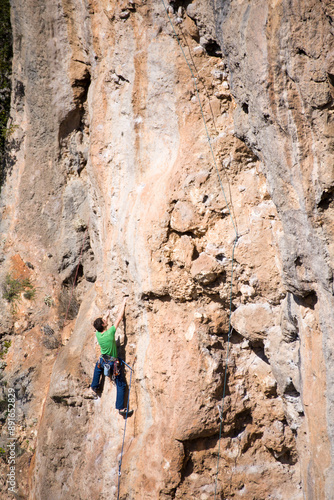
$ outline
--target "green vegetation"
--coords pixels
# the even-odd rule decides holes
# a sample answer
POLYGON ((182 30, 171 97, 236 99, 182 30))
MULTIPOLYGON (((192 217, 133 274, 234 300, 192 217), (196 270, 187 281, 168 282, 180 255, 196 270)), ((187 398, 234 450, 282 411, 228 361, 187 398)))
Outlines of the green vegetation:
POLYGON ((44 298, 44 302, 48 307, 52 307, 54 305, 54 301, 51 295, 46 295, 44 298))
POLYGON ((16 129, 18 129, 18 125, 10 124, 12 125, 7 125, 7 127, 1 129, 1 136, 5 141, 9 139, 12 134, 13 134, 16 129))
POLYGON ((11 341, 4 341, 2 345, 1 346, 0 355, 0 359, 3 359, 4 357, 7 353, 11 345, 11 341))
POLYGON ((23 295, 24 297, 25 298, 29 300, 35 300, 36 290, 33 286, 25 291, 23 295))
POLYGON ((2 287, 3 291, 3 295, 4 299, 11 304, 14 313, 21 298, 21 293, 24 293, 24 297, 30 300, 34 298, 36 291, 31 282, 29 278, 14 278, 11 274, 7 274, 5 280, 2 287))
POLYGON ((7 124, 10 112, 11 80, 12 50, 12 33, 10 19, 10 0, 0 0, 0 132, 0 188, 4 179, 6 141, 10 133, 12 133, 13 126, 7 129, 7 124))
POLYGON ((22 284, 20 280, 18 279, 13 278, 10 274, 7 274, 5 279, 5 283, 3 285, 3 295, 4 299, 11 303, 13 303, 19 300, 20 299, 20 295, 23 290, 22 284))

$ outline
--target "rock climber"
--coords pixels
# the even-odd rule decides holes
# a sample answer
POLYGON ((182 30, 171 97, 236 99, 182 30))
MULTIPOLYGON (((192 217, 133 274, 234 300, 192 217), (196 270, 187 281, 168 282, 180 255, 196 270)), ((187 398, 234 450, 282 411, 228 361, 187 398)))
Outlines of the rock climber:
POLYGON ((118 316, 114 325, 108 327, 108 323, 110 322, 110 310, 102 317, 97 318, 93 323, 93 325, 96 331, 96 338, 101 350, 101 355, 95 366, 91 388, 98 397, 101 393, 101 387, 100 383, 102 374, 109 375, 115 380, 117 390, 116 401, 116 408, 122 416, 126 413, 126 409, 124 406, 124 400, 126 384, 122 374, 121 363, 117 355, 117 347, 115 339, 115 332, 123 318, 125 310, 126 298, 125 298, 122 304, 118 316))

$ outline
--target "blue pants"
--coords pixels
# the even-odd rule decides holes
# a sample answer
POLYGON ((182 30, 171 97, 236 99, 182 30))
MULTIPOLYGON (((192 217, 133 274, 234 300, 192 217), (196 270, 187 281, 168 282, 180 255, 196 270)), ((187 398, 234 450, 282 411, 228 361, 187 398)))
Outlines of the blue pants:
MULTIPOLYGON (((120 375, 116 376, 115 380, 117 392, 116 397, 116 410, 120 410, 124 408, 124 400, 126 385, 125 381, 122 374, 122 369, 120 375)), ((91 388, 95 390, 100 390, 100 385, 101 377, 104 371, 104 362, 102 357, 97 362, 95 366, 92 384, 91 383, 91 388)), ((113 362, 110 365, 110 373, 113 374, 113 362)))

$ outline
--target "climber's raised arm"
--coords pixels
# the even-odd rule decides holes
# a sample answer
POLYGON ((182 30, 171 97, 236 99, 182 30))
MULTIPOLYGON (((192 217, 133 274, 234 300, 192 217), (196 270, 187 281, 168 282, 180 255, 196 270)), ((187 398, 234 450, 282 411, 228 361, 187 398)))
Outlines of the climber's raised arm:
POLYGON ((122 303, 121 308, 115 323, 114 325, 116 329, 117 329, 119 325, 123 318, 125 310, 126 301, 127 299, 125 298, 122 303))

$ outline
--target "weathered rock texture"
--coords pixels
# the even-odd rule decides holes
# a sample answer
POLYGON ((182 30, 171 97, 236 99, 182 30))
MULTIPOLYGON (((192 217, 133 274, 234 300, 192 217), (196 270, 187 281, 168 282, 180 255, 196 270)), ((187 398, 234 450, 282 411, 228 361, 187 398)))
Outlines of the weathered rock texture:
POLYGON ((89 388, 96 357, 92 321, 108 306, 116 309, 125 294, 129 295, 125 321, 120 330, 120 354, 134 370, 129 402, 135 413, 128 419, 119 495, 121 499, 214 498, 218 455, 217 498, 270 499, 331 498, 334 474, 332 468, 333 426, 331 419, 333 400, 332 282, 333 110, 333 8, 329 2, 303 1, 166 2, 174 33, 161 0, 130 2, 60 0, 12 2, 14 44, 12 114, 15 127, 6 183, 2 191, 1 278, 29 279, 36 289, 33 303, 23 296, 15 309, 2 298, 2 403, 2 446, 6 445, 6 396, 10 386, 16 391, 17 487, 22 499, 116 499, 124 420, 114 409, 115 388, 107 379, 101 399, 94 400, 89 388), (221 440, 219 434, 227 350, 231 289, 233 330, 229 352, 221 440), (232 255, 236 236, 232 284, 232 255), (195 84, 183 53, 196 79, 195 84))
MULTIPOLYGON (((284 285, 289 293, 283 307, 282 335, 289 341, 300 339, 300 358, 299 382, 291 375, 293 386, 301 394, 306 420, 298 433, 304 490, 306 498, 331 498, 334 482, 332 457, 333 435, 332 413, 333 409, 333 243, 332 199, 333 195, 333 147, 334 47, 333 26, 334 14, 332 2, 311 1, 297 2, 227 2, 222 9, 218 5, 217 24, 224 52, 228 56, 232 91, 239 105, 236 114, 236 130, 263 162, 271 196, 277 208, 284 234, 280 244, 284 285)), ((281 389, 288 390, 289 384, 278 374, 283 365, 282 351, 272 365, 281 389)), ((277 349, 277 340, 269 337, 268 354, 270 360, 277 349)))

